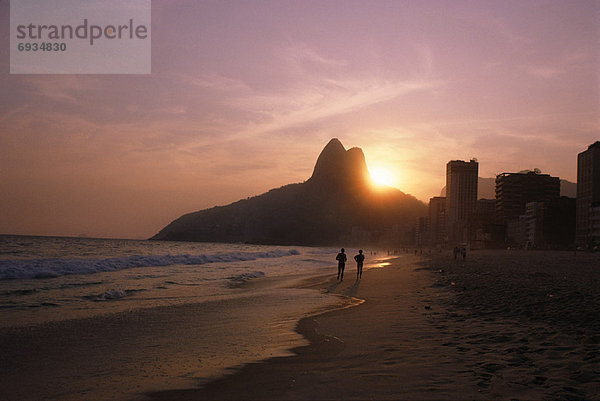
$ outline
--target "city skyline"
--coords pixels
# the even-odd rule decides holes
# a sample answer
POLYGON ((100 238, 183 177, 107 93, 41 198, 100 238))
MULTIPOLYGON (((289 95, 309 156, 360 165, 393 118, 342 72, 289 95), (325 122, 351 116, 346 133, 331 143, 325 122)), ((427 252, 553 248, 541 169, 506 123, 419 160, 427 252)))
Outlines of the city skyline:
POLYGON ((291 183, 308 180, 320 149, 335 136, 347 147, 362 147, 370 170, 378 170, 387 182, 426 203, 445 186, 444 167, 449 160, 478 158, 481 178, 533 168, 576 183, 577 155, 597 140, 600 132, 598 52, 600 6, 594 0, 571 3, 556 1, 499 2, 326 2, 234 2, 152 1, 152 73, 148 75, 9 75, 9 1, 0 0, 1 67, 0 122, 0 234, 85 235, 103 237, 148 238, 179 215, 217 205, 223 205, 291 183))

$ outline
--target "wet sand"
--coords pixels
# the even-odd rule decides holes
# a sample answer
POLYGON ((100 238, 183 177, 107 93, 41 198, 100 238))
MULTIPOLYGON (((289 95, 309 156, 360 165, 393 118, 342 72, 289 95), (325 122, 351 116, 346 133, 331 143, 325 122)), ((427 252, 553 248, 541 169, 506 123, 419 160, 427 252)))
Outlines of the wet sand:
POLYGON ((356 282, 353 267, 348 268, 343 284, 336 282, 333 271, 331 280, 321 285, 323 290, 366 300, 360 306, 302 319, 297 330, 310 340, 311 345, 295 348, 296 356, 273 358, 265 362, 247 365, 236 373, 200 388, 157 392, 147 396, 154 400, 254 399, 315 399, 491 400, 600 400, 600 255, 559 252, 481 251, 468 254, 467 260, 454 260, 448 252, 420 258, 415 256, 400 258, 387 267, 365 271, 362 280, 356 282))
POLYGON ((257 361, 276 356, 291 355, 289 348, 309 343, 306 339, 294 330, 299 316, 341 304, 339 298, 327 296, 311 289, 289 288, 274 288, 269 279, 262 279, 247 289, 239 288, 238 297, 215 300, 210 302, 139 309, 80 319, 69 319, 37 325, 0 328, 0 400, 30 401, 49 400, 70 400, 119 401, 144 399, 143 393, 168 389, 190 388, 230 372, 230 368, 252 361, 257 361))

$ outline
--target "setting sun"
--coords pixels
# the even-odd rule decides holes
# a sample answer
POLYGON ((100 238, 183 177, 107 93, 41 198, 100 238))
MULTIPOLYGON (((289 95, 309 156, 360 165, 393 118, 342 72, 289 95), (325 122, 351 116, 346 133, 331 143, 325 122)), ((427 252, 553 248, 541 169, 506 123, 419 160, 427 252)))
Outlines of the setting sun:
POLYGON ((383 168, 374 168, 370 170, 370 174, 374 184, 382 186, 394 186, 395 182, 395 178, 394 174, 387 169, 383 168))

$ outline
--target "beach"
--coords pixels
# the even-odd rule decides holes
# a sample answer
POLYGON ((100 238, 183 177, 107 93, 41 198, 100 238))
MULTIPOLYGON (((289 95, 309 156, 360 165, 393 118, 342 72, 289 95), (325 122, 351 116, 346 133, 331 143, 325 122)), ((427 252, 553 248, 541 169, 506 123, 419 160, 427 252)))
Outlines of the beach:
POLYGON ((294 349, 295 356, 273 358, 265 362, 247 365, 235 374, 208 384, 202 388, 159 392, 148 395, 154 400, 251 399, 311 399, 496 400, 600 400, 599 291, 600 255, 568 252, 479 251, 470 253, 465 260, 454 260, 449 252, 400 258, 387 266, 366 271, 361 281, 355 281, 353 267, 348 267, 344 283, 338 283, 333 276, 323 290, 363 299, 364 303, 357 307, 339 310, 303 319, 297 327, 310 340, 312 344, 294 349))
POLYGON ((290 349, 309 342, 294 329, 300 317, 343 306, 349 302, 348 298, 299 285, 309 277, 316 282, 333 267, 331 248, 283 247, 242 244, 194 243, 49 237, 0 236, 0 400, 120 400, 144 399, 143 393, 168 389, 191 388, 220 377, 245 364, 291 354, 290 349))
POLYGON ((59 399, 64 400, 210 400, 217 399, 338 400, 595 400, 600 399, 600 294, 600 255, 587 253, 522 251, 470 251, 465 260, 452 258, 451 251, 417 254, 410 253, 372 263, 378 257, 368 254, 362 279, 357 280, 355 263, 347 263, 344 281, 337 281, 334 264, 317 274, 255 279, 236 284, 236 296, 202 303, 168 305, 29 326, 1 329, 0 354, 2 399, 13 400, 59 399), (202 372, 203 358, 209 358, 210 371, 202 372))

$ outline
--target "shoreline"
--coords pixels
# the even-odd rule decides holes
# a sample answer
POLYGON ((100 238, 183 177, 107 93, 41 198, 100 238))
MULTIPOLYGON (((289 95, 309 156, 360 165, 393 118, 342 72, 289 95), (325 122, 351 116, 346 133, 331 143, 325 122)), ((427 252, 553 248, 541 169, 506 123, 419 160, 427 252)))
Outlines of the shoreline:
MULTIPOLYGON (((163 391, 145 394, 153 401, 217 400, 327 399, 478 400, 500 399, 531 400, 564 399, 583 401, 600 400, 600 356, 598 320, 584 321, 581 316, 600 310, 598 255, 584 255, 574 260, 570 253, 497 251, 473 251, 465 261, 453 259, 449 253, 399 258, 385 268, 366 270, 358 284, 340 284, 331 279, 325 291, 335 291, 365 299, 360 307, 327 312, 302 319, 296 328, 311 344, 293 349, 295 356, 272 358, 263 362, 246 365, 233 374, 209 383, 200 388, 163 391), (565 321, 559 320, 586 303, 584 314, 565 321), (548 296, 545 285, 555 285, 553 297, 548 296), (531 286, 536 291, 523 292, 523 286, 531 286), (555 301, 542 311, 538 306, 546 303, 555 301), (511 311, 518 303, 526 306, 511 311), (570 273, 572 278, 565 284, 565 277, 570 273)), ((347 271, 347 280, 353 282, 351 266, 347 271)))
MULTIPOLYGON (((0 386, 8 398, 30 400, 55 397, 63 400, 102 399, 170 401, 174 400, 319 399, 485 400, 494 399, 537 400, 560 399, 591 401, 600 397, 600 254, 532 251, 474 251, 464 260, 454 260, 449 252, 427 255, 404 254, 372 264, 357 281, 355 265, 348 264, 343 283, 335 279, 336 268, 313 276, 294 275, 282 280, 250 280, 239 287, 248 297, 205 304, 188 304, 145 309, 68 322, 0 331, 2 342, 0 386), (276 352, 249 363, 235 364, 223 355, 214 361, 231 367, 211 379, 200 372, 198 346, 221 347, 220 328, 210 318, 228 310, 250 319, 239 326, 246 338, 262 337, 276 352), (315 298, 315 290, 324 298, 335 294, 340 301, 320 306, 317 302, 302 315, 296 307, 284 311, 286 303, 308 305, 302 297, 315 298), (274 344, 273 330, 283 336, 274 344), (269 320, 264 313, 280 317, 269 320)), ((244 347, 265 356, 265 351, 248 342, 244 347)))
MULTIPOLYGON (((265 361, 245 365, 232 374, 208 383, 199 388, 161 391, 145 394, 152 400, 159 401, 182 400, 208 400, 349 399, 398 399, 398 393, 388 385, 398 368, 404 371, 410 371, 412 358, 405 359, 401 356, 386 356, 390 352, 401 354, 408 353, 415 354, 415 350, 410 350, 419 338, 427 340, 416 349, 429 346, 438 346, 437 341, 430 333, 431 319, 441 311, 432 311, 441 293, 431 286, 434 282, 433 278, 422 272, 423 257, 405 254, 386 261, 386 266, 366 269, 361 280, 355 280, 355 266, 346 267, 346 279, 342 282, 336 281, 334 272, 321 290, 351 298, 359 298, 364 300, 358 307, 336 309, 301 318, 295 330, 309 340, 310 344, 292 349, 293 356, 271 358, 265 361), (369 345, 376 350, 370 357, 367 349, 361 350, 361 335, 368 340, 378 333, 382 319, 381 310, 389 318, 394 315, 403 317, 396 323, 393 331, 383 333, 384 341, 377 340, 369 345), (389 296, 395 285, 391 278, 401 281, 400 288, 404 295, 389 296), (368 382, 356 389, 355 382, 359 376, 368 377, 368 382), (368 327, 357 327, 366 318, 370 320, 368 327), (354 336, 348 333, 353 325, 358 335, 354 336), (381 367, 379 359, 387 359, 381 367), (404 331, 401 327, 410 327, 410 331, 404 331), (389 310, 396 303, 396 310, 389 310), (399 340, 407 343, 398 344, 399 340)), ((438 399, 463 399, 465 392, 459 397, 453 398, 450 392, 432 390, 419 377, 429 374, 443 382, 443 370, 422 366, 414 374, 413 392, 418 395, 417 399, 438 399)))
POLYGON ((0 328, 0 392, 9 399, 30 400, 46 399, 77 400, 86 399, 105 400, 141 400, 144 392, 195 386, 230 373, 239 366, 255 360, 264 360, 270 357, 291 355, 289 349, 308 341, 294 330, 297 320, 293 317, 341 303, 339 299, 331 298, 314 290, 299 288, 294 284, 307 278, 299 275, 281 280, 267 278, 248 281, 236 290, 237 296, 206 302, 153 307, 38 324, 0 328), (303 303, 294 302, 297 297, 303 297, 303 303))

